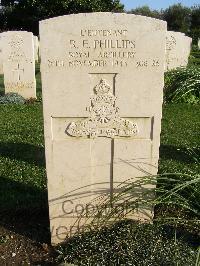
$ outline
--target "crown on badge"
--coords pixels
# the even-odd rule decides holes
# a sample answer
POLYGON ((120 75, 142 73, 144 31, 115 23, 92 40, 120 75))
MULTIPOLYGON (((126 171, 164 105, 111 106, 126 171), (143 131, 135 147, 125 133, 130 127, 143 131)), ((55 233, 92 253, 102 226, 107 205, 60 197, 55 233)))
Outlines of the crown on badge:
POLYGON ((110 85, 105 81, 107 80, 101 79, 99 83, 94 89, 95 93, 98 95, 107 94, 110 90, 110 85))

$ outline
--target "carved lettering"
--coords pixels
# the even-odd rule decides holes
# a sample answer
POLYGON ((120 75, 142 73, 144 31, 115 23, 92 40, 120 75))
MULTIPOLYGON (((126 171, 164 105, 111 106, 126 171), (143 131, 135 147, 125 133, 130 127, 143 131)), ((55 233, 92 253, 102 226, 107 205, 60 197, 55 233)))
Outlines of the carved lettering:
POLYGON ((106 39, 104 40, 94 40, 93 47, 95 49, 128 49, 135 48, 135 41, 127 40, 118 40, 106 39))
POLYGON ((90 57, 90 53, 88 52, 69 52, 69 57, 72 58, 89 58, 90 57))
POLYGON ((74 40, 70 40, 70 47, 73 48, 78 48, 76 45, 76 41, 74 40))
POLYGON ((25 55, 22 48, 24 43, 23 40, 23 39, 20 35, 16 34, 14 35, 13 35, 10 42, 9 43, 11 50, 10 49, 10 54, 8 56, 8 60, 11 61, 18 61, 22 59, 23 58, 25 58, 25 55))
POLYGON ((136 67, 147 67, 148 65, 148 61, 146 60, 140 60, 142 61, 137 61, 136 63, 136 67))
POLYGON ((64 67, 77 68, 84 67, 101 68, 107 66, 114 68, 122 68, 126 67, 131 64, 132 64, 138 69, 142 68, 159 67, 160 63, 158 59, 146 59, 135 61, 136 51, 136 41, 123 38, 124 36, 126 37, 128 31, 124 29, 109 30, 101 29, 81 29, 80 36, 85 38, 81 40, 69 40, 69 50, 67 50, 67 57, 62 60, 48 60, 48 67, 64 67), (88 36, 91 39, 87 39, 88 36), (116 37, 122 37, 118 39, 116 37))
POLYGON ((48 63, 48 67, 64 67, 65 66, 65 62, 62 60, 48 60, 47 65, 48 63))
POLYGON ((120 52, 112 51, 108 51, 110 52, 105 51, 101 51, 101 53, 100 51, 98 57, 105 58, 125 58, 129 59, 130 58, 134 58, 135 54, 135 52, 131 51, 130 52, 124 51, 118 51, 120 52))
POLYGON ((85 29, 81 29, 80 36, 86 36, 91 37, 93 36, 98 37, 96 36, 100 37, 117 36, 126 36, 127 32, 127 30, 123 29, 111 30, 99 29, 95 30, 85 29))
POLYGON ((11 89, 16 88, 19 90, 30 88, 34 88, 35 86, 34 82, 23 82, 19 81, 17 82, 5 82, 5 88, 9 90, 13 90, 11 89))
POLYGON ((86 60, 82 61, 76 60, 72 61, 69 61, 69 67, 75 67, 79 66, 79 67, 83 66, 88 67, 103 67, 107 65, 107 62, 103 60, 92 60, 94 61, 86 60))
POLYGON ((83 40, 83 48, 90 48, 88 40, 83 40))
POLYGON ((113 60, 112 62, 112 66, 116 67, 120 67, 118 66, 123 67, 127 67, 128 65, 129 64, 125 61, 121 60, 113 60))
POLYGON ((153 60, 152 66, 156 66, 156 67, 160 65, 159 60, 153 60))
POLYGON ((176 44, 176 40, 174 36, 170 36, 166 38, 166 50, 169 51, 170 51, 175 48, 176 44))

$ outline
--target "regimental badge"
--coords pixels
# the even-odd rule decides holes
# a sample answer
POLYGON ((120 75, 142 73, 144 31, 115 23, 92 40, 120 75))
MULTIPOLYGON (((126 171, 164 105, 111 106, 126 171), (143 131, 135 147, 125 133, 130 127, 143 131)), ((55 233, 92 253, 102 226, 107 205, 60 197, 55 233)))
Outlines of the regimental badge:
POLYGON ((94 89, 94 95, 92 96, 90 105, 87 109, 89 113, 88 118, 80 121, 72 122, 67 126, 66 133, 69 135, 75 137, 86 137, 90 138, 103 137, 113 138, 117 136, 122 137, 130 137, 138 135, 138 129, 137 124, 127 119, 124 119, 119 116, 119 109, 116 105, 116 98, 110 90, 110 86, 105 79, 101 79, 98 85, 94 89))

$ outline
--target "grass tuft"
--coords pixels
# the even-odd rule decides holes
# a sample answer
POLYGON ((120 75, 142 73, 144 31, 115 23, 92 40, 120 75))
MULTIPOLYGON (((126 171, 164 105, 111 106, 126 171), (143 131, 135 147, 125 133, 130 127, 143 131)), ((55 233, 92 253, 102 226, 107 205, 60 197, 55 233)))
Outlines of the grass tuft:
POLYGON ((175 70, 172 70, 166 73, 165 74, 165 78, 164 101, 168 103, 170 102, 175 103, 186 103, 195 104, 200 103, 200 67, 196 67, 192 66, 191 67, 183 68, 179 68, 175 70))

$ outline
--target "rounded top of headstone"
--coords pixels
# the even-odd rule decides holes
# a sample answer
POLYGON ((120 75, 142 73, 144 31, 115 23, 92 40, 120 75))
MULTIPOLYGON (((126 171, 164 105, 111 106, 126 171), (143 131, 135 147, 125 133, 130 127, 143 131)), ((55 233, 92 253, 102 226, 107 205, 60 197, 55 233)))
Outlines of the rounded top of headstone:
POLYGON ((178 35, 187 37, 185 34, 185 33, 174 31, 167 31, 167 34, 177 35, 178 37, 178 35))
POLYGON ((54 23, 57 21, 61 22, 61 21, 69 19, 71 20, 75 19, 75 21, 79 19, 77 18, 84 19, 91 19, 89 18, 100 21, 102 17, 102 22, 106 23, 105 22, 106 17, 107 18, 110 19, 114 19, 116 24, 121 23, 126 24, 124 23, 130 22, 134 20, 135 22, 135 20, 139 22, 143 21, 144 23, 147 22, 146 27, 148 23, 155 23, 160 25, 161 29, 165 29, 167 26, 167 22, 165 21, 154 18, 144 16, 140 15, 131 14, 123 13, 103 12, 94 12, 92 13, 84 13, 72 14, 61 16, 59 16, 43 20, 39 21, 40 25, 43 24, 50 23, 54 23))
POLYGON ((173 31, 167 31, 167 36, 171 36, 178 37, 186 39, 188 39, 188 41, 192 42, 192 38, 187 36, 185 33, 173 31))
POLYGON ((33 33, 32 32, 24 31, 6 31, 1 34, 5 35, 9 35, 16 34, 23 36, 33 36, 33 33))

